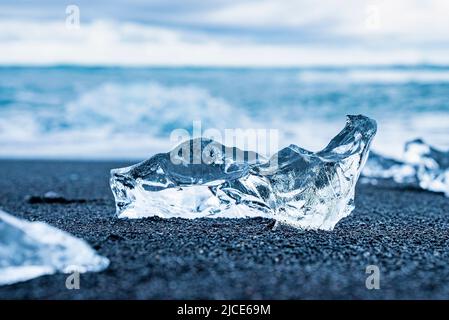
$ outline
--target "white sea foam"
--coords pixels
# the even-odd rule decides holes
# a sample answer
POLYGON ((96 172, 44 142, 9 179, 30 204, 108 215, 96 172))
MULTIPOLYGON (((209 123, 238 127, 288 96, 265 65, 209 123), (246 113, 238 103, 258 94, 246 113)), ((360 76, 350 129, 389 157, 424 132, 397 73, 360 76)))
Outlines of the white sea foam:
POLYGON ((191 129, 193 120, 201 120, 205 129, 210 128, 224 129, 229 128, 248 128, 257 125, 244 112, 229 104, 221 98, 212 96, 205 89, 189 86, 167 87, 154 83, 144 83, 127 85, 107 83, 81 94, 78 98, 53 111, 17 108, 0 111, 0 157, 28 157, 113 158, 146 157, 149 152, 161 152, 170 144, 169 137, 170 131, 177 128, 191 129), (48 130, 47 124, 51 120, 57 124, 48 130))
POLYGON ((108 128, 112 133, 125 132, 147 132, 155 135, 167 133, 162 129, 168 125, 175 128, 191 126, 193 120, 200 119, 205 123, 214 128, 223 128, 232 127, 236 122, 241 125, 249 125, 251 120, 243 113, 235 120, 235 115, 238 110, 219 97, 212 96, 205 90, 197 87, 187 86, 167 87, 156 83, 123 85, 108 83, 83 94, 75 101, 71 102, 66 105, 64 116, 71 127, 82 127, 103 126, 108 128))
MULTIPOLYGON (((191 129, 193 120, 202 120, 202 130, 210 128, 222 130, 231 128, 262 128, 279 130, 279 147, 284 147, 291 143, 298 144, 311 150, 319 150, 330 140, 344 123, 344 116, 330 118, 320 114, 308 114, 304 112, 301 116, 292 117, 289 113, 278 112, 275 108, 257 116, 250 115, 248 108, 234 105, 219 96, 213 95, 205 89, 195 86, 165 86, 154 82, 125 84, 111 82, 95 87, 80 94, 77 98, 54 110, 46 108, 16 108, 0 109, 0 157, 31 157, 84 158, 146 158, 149 154, 165 151, 173 147, 177 143, 169 140, 170 131, 177 128, 191 129)), ((373 144, 373 148, 384 154, 397 157, 401 155, 404 143, 412 138, 422 137, 437 147, 449 148, 447 137, 449 133, 449 114, 444 112, 427 112, 411 113, 395 117, 375 117, 379 127, 378 134, 373 144)))

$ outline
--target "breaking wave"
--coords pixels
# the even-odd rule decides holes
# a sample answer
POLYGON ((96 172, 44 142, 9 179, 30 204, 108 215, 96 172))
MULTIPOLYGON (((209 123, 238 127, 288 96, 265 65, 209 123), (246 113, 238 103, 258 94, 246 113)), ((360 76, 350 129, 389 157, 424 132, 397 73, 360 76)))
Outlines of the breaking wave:
POLYGON ((221 98, 210 95, 206 90, 191 86, 166 87, 155 83, 142 83, 126 85, 111 83, 107 83, 81 94, 75 101, 69 101, 60 107, 55 106, 53 110, 38 108, 20 108, 0 110, 0 142, 2 146, 0 155, 19 156, 87 156, 115 158, 142 157, 149 151, 156 151, 167 145, 169 135, 172 130, 182 128, 191 131, 193 121, 201 120, 202 125, 208 128, 226 129, 239 127, 243 128, 250 127, 255 123, 242 111, 238 110, 221 98))
POLYGON ((193 121, 201 120, 202 129, 262 128, 279 130, 279 149, 292 143, 301 145, 310 150, 320 150, 344 124, 345 114, 365 114, 377 120, 379 129, 372 148, 389 156, 400 156, 405 142, 416 137, 422 137, 437 147, 449 149, 449 108, 447 101, 449 86, 440 70, 426 72, 435 75, 418 78, 415 74, 406 76, 400 81, 389 82, 381 76, 377 78, 362 70, 350 71, 359 76, 346 76, 348 71, 341 70, 339 78, 343 81, 332 80, 336 71, 296 70, 162 69, 123 69, 63 67, 42 69, 38 68, 4 69, 0 71, 0 157, 103 158, 113 159, 145 158, 155 152, 166 151, 174 146, 169 137, 172 130, 182 128, 191 132, 193 121), (309 73, 306 85, 297 76, 309 73), (368 82, 356 81, 362 73, 368 82), (418 79, 431 82, 407 82, 418 79))

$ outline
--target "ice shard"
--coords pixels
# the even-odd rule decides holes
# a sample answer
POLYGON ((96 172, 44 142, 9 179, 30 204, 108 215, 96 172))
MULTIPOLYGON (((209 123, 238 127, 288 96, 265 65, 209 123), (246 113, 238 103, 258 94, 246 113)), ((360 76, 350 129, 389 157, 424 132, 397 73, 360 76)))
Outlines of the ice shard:
POLYGON ((364 180, 375 184, 379 180, 393 180, 397 183, 414 187, 418 187, 419 183, 416 174, 416 169, 414 165, 405 163, 395 159, 383 156, 375 152, 371 151, 366 164, 362 172, 363 178, 368 178, 364 180))
POLYGON ((137 218, 152 216, 192 218, 207 217, 224 217, 231 218, 259 216, 273 218, 282 223, 305 229, 319 229, 332 230, 339 220, 348 215, 354 208, 354 195, 356 183, 369 151, 370 144, 376 132, 376 122, 368 117, 358 115, 347 117, 346 127, 320 152, 311 152, 294 145, 284 148, 267 160, 255 153, 224 146, 215 141, 203 138, 186 141, 170 152, 155 155, 149 159, 133 166, 111 170, 111 188, 115 197, 118 217, 137 218))
POLYGON ((436 149, 426 143, 421 139, 416 139, 406 143, 404 149, 403 161, 388 158, 372 152, 363 171, 363 176, 372 179, 392 179, 398 184, 415 186, 425 190, 444 193, 449 198, 449 151, 445 152, 436 149))
POLYGON ((98 255, 84 240, 76 238, 65 232, 42 222, 30 222, 16 218, 0 210, 0 285, 5 285, 28 280, 33 278, 58 272, 63 272, 67 273, 76 271, 81 273, 91 271, 100 271, 106 268, 109 264, 109 259, 98 255))
POLYGON ((404 157, 406 162, 414 165, 416 169, 416 175, 419 182, 419 186, 424 189, 435 192, 442 192, 449 198, 449 151, 446 152, 438 150, 427 144, 421 139, 416 139, 405 144, 404 157))

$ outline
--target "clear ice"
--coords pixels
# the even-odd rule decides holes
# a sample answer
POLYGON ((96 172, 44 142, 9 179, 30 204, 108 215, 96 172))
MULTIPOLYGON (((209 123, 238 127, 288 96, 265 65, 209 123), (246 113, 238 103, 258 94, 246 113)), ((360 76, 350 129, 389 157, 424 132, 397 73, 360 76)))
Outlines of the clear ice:
POLYGON ((76 238, 65 232, 42 222, 30 222, 16 218, 0 210, 0 285, 5 285, 28 280, 33 278, 58 272, 63 272, 68 273, 76 271, 80 272, 95 271, 100 271, 106 268, 109 264, 109 260, 99 255, 83 240, 76 238))
POLYGON ((191 218, 210 217, 222 217, 233 218, 261 216, 271 218, 298 228, 332 230, 338 221, 349 214, 354 208, 354 200, 355 186, 368 154, 370 144, 376 132, 376 121, 361 115, 347 116, 346 127, 322 150, 315 153, 294 145, 284 148, 267 160, 256 153, 224 146, 212 140, 199 138, 184 142, 168 153, 157 154, 145 161, 129 167, 111 170, 111 188, 115 197, 118 216, 124 218, 138 218, 151 216, 191 218))
POLYGON ((415 166, 395 159, 383 156, 371 150, 366 164, 362 172, 363 181, 365 181, 374 184, 380 180, 394 180, 396 183, 418 187, 419 183, 417 179, 415 166))
POLYGON ((416 139, 406 143, 404 148, 403 161, 388 158, 372 152, 363 171, 363 176, 372 179, 391 179, 400 184, 414 186, 428 191, 444 193, 449 198, 449 151, 446 152, 438 150, 427 144, 421 139, 416 139))

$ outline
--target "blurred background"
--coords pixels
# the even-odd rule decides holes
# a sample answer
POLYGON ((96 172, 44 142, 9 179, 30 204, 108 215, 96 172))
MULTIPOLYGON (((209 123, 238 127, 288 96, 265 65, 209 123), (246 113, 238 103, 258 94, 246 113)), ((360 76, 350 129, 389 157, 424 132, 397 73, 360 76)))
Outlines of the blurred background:
POLYGON ((277 0, 205 1, 198 0, 144 1, 39 1, 1 0, 0 5, 0 158, 17 158, 129 159, 149 157, 153 153, 173 147, 168 138, 171 131, 178 128, 192 129, 192 121, 201 120, 203 129, 248 128, 280 129, 279 148, 293 143, 314 151, 322 148, 344 125, 346 114, 365 114, 378 120, 379 131, 372 148, 387 155, 401 156, 404 141, 419 137, 440 148, 449 148, 449 2, 444 0, 342 1, 277 0))

